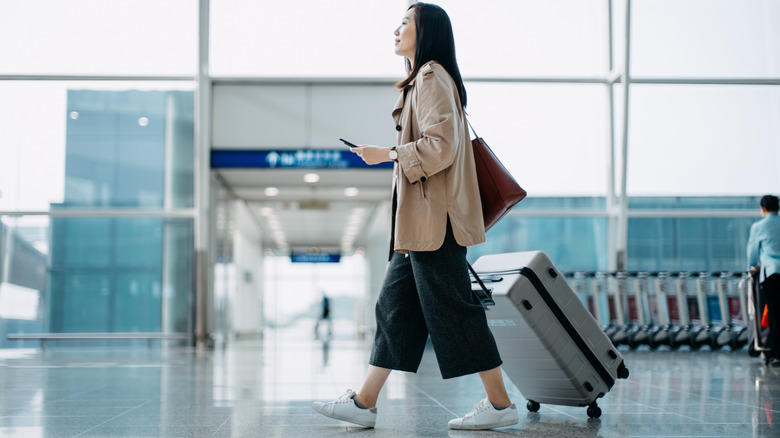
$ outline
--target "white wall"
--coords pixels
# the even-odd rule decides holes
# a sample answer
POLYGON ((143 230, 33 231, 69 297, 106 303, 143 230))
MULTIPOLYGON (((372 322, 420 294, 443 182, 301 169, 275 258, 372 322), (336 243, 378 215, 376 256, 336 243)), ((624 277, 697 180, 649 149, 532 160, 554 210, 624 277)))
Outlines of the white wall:
POLYGON ((256 221, 243 201, 235 201, 235 210, 233 241, 234 264, 236 275, 235 288, 232 305, 232 331, 236 335, 260 333, 264 324, 263 317, 263 250, 261 242, 261 231, 256 221))
POLYGON ((366 254, 365 256, 368 274, 366 278, 366 291, 364 305, 363 329, 373 333, 376 327, 376 323, 374 311, 376 301, 379 294, 388 264, 390 228, 391 224, 391 206, 388 200, 377 207, 365 230, 366 235, 365 242, 366 254))

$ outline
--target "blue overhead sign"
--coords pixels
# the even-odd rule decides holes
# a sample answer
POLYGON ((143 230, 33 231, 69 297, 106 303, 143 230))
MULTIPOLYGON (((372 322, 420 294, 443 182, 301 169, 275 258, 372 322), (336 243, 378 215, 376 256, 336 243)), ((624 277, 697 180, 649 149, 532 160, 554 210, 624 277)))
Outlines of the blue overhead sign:
POLYGON ((340 254, 336 253, 335 254, 329 253, 293 253, 290 255, 292 263, 340 263, 340 254))
POLYGON ((258 168, 281 169, 337 169, 360 168, 393 168, 393 162, 387 162, 372 166, 367 165, 360 157, 353 153, 343 149, 333 150, 315 149, 297 150, 229 150, 211 149, 211 168, 215 169, 224 168, 258 168))

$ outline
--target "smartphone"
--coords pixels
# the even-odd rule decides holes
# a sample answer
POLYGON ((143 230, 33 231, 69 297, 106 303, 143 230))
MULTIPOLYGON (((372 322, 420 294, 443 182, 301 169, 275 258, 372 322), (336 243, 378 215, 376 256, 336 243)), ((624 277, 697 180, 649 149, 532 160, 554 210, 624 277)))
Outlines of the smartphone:
POLYGON ((353 148, 357 148, 360 147, 348 141, 341 138, 339 138, 339 140, 346 144, 348 147, 353 148))

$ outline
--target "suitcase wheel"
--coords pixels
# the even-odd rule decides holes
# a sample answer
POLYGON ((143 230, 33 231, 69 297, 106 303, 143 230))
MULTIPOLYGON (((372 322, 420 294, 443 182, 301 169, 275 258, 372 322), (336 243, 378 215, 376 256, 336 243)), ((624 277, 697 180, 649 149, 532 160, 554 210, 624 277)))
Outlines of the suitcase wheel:
POLYGON ((617 370, 617 377, 620 379, 627 379, 629 376, 629 371, 628 369, 622 361, 617 370))
POLYGON ((526 405, 528 410, 531 412, 538 412, 540 408, 540 404, 538 402, 531 400, 529 400, 526 405))
POLYGON ((602 412, 595 402, 588 406, 587 410, 587 414, 589 418, 591 418, 598 419, 601 415, 602 412))

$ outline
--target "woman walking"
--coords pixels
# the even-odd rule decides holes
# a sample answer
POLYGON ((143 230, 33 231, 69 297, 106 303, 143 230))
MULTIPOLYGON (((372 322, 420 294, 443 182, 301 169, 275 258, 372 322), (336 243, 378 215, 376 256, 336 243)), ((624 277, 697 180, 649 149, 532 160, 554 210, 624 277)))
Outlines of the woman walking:
POLYGON ((377 329, 365 381, 357 393, 351 390, 332 402, 313 402, 313 408, 322 415, 368 427, 375 426, 377 412, 376 403, 380 392, 392 370, 417 372, 429 334, 443 379, 478 373, 487 395, 468 415, 448 422, 451 429, 489 429, 518 423, 517 409, 506 393, 500 367, 502 362, 481 305, 472 291, 467 269, 466 247, 484 242, 485 234, 474 161, 465 114, 466 94, 456 60, 453 34, 448 14, 439 6, 416 2, 407 11, 400 26, 395 30, 395 53, 404 57, 408 76, 398 84, 400 95, 392 113, 398 133, 397 147, 365 145, 351 150, 371 165, 394 160, 390 261, 376 306, 377 329))

